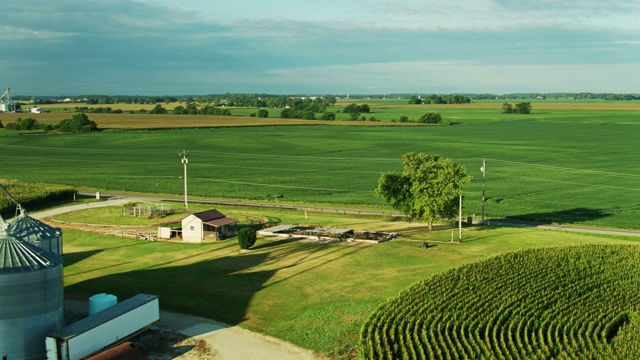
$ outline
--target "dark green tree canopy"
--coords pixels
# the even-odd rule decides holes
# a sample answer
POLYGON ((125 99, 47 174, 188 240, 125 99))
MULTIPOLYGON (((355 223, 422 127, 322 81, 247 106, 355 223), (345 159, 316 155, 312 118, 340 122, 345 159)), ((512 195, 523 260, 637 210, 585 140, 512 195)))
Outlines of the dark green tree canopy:
POLYGON ((458 198, 461 194, 461 187, 472 179, 466 173, 464 167, 459 166, 450 159, 444 158, 439 155, 409 152, 400 158, 404 171, 400 174, 393 172, 381 173, 375 193, 379 197, 384 197, 386 201, 391 202, 393 207, 407 215, 410 220, 419 220, 426 221, 430 231, 433 230, 433 221, 440 219, 450 219, 455 217, 458 207, 458 198))
POLYGON ((88 118, 86 114, 82 113, 75 114, 69 119, 65 119, 61 121, 58 125, 58 130, 62 132, 89 132, 98 130, 96 123, 88 118))
POLYGON ((237 236, 240 248, 243 249, 248 249, 254 245, 257 239, 257 234, 255 230, 251 228, 244 228, 239 231, 238 232, 237 236))
POLYGON ((148 112, 151 114, 167 114, 167 110, 160 105, 161 104, 156 104, 154 108, 148 112))
POLYGON ((433 124, 437 124, 441 123, 442 119, 440 113, 436 113, 430 112, 421 116, 418 120, 418 122, 423 123, 433 124))
POLYGON ((413 95, 409 97, 408 104, 422 104, 422 100, 418 97, 414 95, 413 95))
MULTIPOLYGON (((35 119, 31 118, 19 118, 14 121, 15 122, 9 123, 8 122, 6 127, 7 129, 16 130, 36 130, 41 128, 40 124, 35 119)), ((0 122, 0 128, 2 127, 0 122)))
POLYGON ((531 110, 531 103, 529 102, 520 102, 522 103, 517 103, 514 109, 514 113, 523 114, 529 114, 531 110))
POLYGON ((508 103, 503 103, 502 110, 503 108, 503 113, 524 114, 529 114, 531 111, 531 103, 529 102, 520 102, 522 103, 517 103, 514 108, 514 106, 508 103))
POLYGON ((368 113, 370 112, 370 108, 368 104, 357 105, 355 102, 344 107, 343 112, 346 113, 368 113))

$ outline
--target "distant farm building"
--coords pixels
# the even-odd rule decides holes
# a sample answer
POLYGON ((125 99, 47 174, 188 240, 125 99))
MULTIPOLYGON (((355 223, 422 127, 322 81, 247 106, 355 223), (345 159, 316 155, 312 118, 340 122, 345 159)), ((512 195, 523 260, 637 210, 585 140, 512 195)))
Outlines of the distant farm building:
POLYGON ((30 113, 43 113, 45 112, 44 109, 36 107, 32 107, 34 108, 29 108, 27 111, 30 113))
POLYGON ((200 243, 206 240, 212 240, 217 241, 236 235, 236 226, 238 220, 228 218, 217 210, 213 209, 192 214, 184 218, 179 222, 179 226, 174 227, 178 222, 169 222, 160 224, 158 231, 158 239, 164 239, 177 238, 181 237, 184 242, 200 243))
POLYGON ((10 88, 6 88, 8 89, 0 96, 0 113, 11 113, 16 111, 17 107, 15 103, 11 100, 10 92, 10 88))

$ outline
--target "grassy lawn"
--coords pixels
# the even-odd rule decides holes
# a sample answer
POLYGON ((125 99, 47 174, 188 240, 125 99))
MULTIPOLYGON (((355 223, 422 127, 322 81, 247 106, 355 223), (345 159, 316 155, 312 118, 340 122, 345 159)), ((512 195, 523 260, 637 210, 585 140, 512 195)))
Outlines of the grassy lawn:
MULTIPOLYGON (((86 296, 99 292, 108 292, 123 298, 142 292, 157 294, 164 308, 213 318, 290 341, 295 344, 335 358, 348 358, 353 354, 362 322, 380 304, 414 283, 451 268, 480 260, 506 252, 535 247, 574 245, 590 243, 628 243, 627 239, 527 229, 485 227, 464 229, 464 244, 447 242, 452 229, 444 228, 433 233, 425 233, 420 225, 369 217, 308 214, 305 221, 303 212, 285 211, 264 212, 266 216, 277 217, 284 222, 337 226, 376 230, 384 227, 389 230, 405 230, 402 238, 378 245, 350 244, 323 245, 275 238, 259 239, 252 251, 240 254, 236 239, 199 244, 186 244, 171 242, 153 242, 101 236, 82 232, 64 231, 65 281, 67 295, 86 296), (421 249, 422 240, 433 245, 428 249, 421 249)), ((94 213, 76 213, 69 216, 77 222, 101 217, 94 213)), ((118 222, 118 212, 103 208, 105 218, 118 222)), ((231 208, 216 207, 224 213, 231 208)))

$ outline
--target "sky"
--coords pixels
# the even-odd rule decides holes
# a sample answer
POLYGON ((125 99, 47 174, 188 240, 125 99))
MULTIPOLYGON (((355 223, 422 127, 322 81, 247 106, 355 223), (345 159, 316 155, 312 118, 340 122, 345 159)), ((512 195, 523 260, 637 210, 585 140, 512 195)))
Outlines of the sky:
POLYGON ((386 0, 108 0, 4 0, 0 15, 0 89, 11 87, 11 95, 199 95, 229 93, 301 94, 482 93, 549 92, 640 93, 640 0, 586 0, 575 2, 551 0, 386 0))

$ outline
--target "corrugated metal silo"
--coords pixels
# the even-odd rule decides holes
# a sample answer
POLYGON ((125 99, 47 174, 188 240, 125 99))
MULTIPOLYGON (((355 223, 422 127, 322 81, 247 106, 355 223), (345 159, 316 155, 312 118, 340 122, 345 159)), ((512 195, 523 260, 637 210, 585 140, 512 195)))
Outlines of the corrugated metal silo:
POLYGON ((0 356, 10 360, 19 359, 41 359, 46 358, 45 340, 46 335, 64 327, 63 269, 61 257, 29 243, 17 239, 0 228, 0 356))
POLYGON ((52 227, 23 213, 9 221, 8 228, 7 230, 13 238, 31 243, 48 251, 58 255, 62 255, 62 231, 58 228, 52 227))

